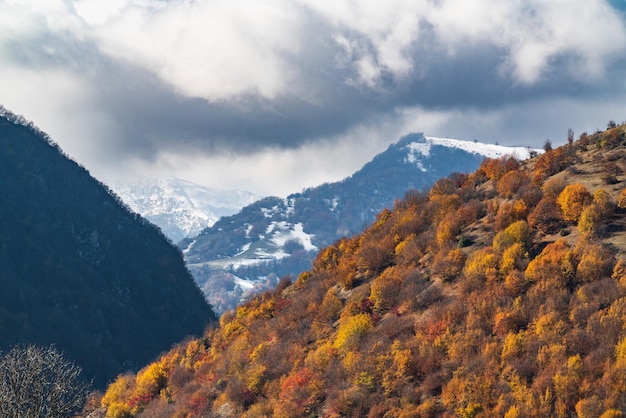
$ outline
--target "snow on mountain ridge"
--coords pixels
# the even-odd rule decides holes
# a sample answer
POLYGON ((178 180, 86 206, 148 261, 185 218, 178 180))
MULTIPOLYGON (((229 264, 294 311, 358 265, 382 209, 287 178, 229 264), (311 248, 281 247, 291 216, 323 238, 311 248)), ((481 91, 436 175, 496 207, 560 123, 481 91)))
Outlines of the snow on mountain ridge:
POLYGON ((488 158, 499 158, 505 155, 512 155, 516 158, 522 160, 529 158, 532 151, 541 152, 541 150, 535 150, 528 147, 518 146, 506 146, 495 144, 489 144, 476 141, 470 141, 446 138, 428 136, 424 136, 425 140, 432 145, 439 145, 451 148, 455 148, 463 150, 467 152, 482 155, 488 158))
POLYGON ((423 165, 423 160, 431 157, 431 148, 434 146, 441 146, 460 150, 487 158, 497 159, 505 155, 511 155, 518 159, 523 160, 529 158, 532 152, 540 153, 544 150, 518 146, 505 146, 494 144, 489 144, 476 141, 470 141, 446 138, 427 136, 420 134, 415 134, 406 137, 403 149, 407 150, 407 155, 404 161, 411 164, 415 164, 420 171, 426 172, 427 168, 423 165), (409 142, 413 137, 416 140, 409 142))

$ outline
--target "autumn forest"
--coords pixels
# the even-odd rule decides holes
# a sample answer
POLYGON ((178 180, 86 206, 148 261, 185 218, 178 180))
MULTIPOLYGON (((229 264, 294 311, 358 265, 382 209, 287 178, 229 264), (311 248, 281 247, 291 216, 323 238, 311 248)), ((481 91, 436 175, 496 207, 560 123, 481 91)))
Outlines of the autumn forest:
POLYGON ((566 144, 554 149, 546 142, 545 152, 521 163, 512 157, 484 161, 475 173, 454 175, 438 180, 428 192, 408 191, 392 210, 384 210, 363 234, 340 240, 320 252, 311 270, 293 278, 284 278, 278 287, 222 315, 220 322, 200 338, 182 342, 137 373, 119 375, 104 392, 91 398, 86 410, 106 412, 107 417, 192 417, 196 416, 225 417, 493 417, 622 417, 626 404, 626 126, 610 123, 606 131, 580 135, 576 141, 570 130, 566 144))

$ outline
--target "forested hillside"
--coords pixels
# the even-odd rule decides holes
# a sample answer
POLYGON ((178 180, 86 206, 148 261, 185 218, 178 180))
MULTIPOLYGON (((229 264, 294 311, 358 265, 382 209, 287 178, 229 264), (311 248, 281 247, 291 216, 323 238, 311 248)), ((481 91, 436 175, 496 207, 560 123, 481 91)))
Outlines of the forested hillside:
POLYGON ((191 333, 199 336, 215 317, 184 265, 180 252, 168 242, 158 229, 122 206, 115 196, 84 169, 66 157, 48 137, 27 121, 0 108, 0 348, 4 351, 19 343, 46 345, 52 344, 83 369, 84 379, 93 379, 96 387, 102 388, 119 373, 136 369, 191 333))
POLYGON ((218 312, 234 308, 242 299, 248 299, 250 294, 275 288, 278 278, 287 275, 296 276, 310 267, 319 250, 331 244, 338 239, 358 234, 372 222, 380 211, 392 208, 395 200, 400 199, 408 189, 426 190, 437 180, 454 172, 470 173, 477 169, 486 156, 513 154, 523 159, 538 151, 523 147, 512 147, 443 138, 427 137, 420 133, 407 135, 391 145, 352 175, 339 182, 323 184, 283 198, 268 197, 245 207, 237 214, 223 218, 194 238, 181 242, 189 269, 211 303, 218 312), (253 287, 243 292, 240 283, 253 287))
POLYGON ((437 181, 427 194, 411 191, 390 210, 384 210, 362 235, 338 241, 320 252, 311 271, 302 273, 293 283, 286 282, 221 317, 220 325, 200 339, 183 342, 135 375, 121 375, 107 390, 100 403, 110 416, 135 416, 416 417, 454 416, 469 417, 621 417, 626 407, 626 235, 626 126, 610 124, 608 131, 568 139, 568 144, 521 163, 512 158, 485 160, 474 174, 456 174, 437 181))

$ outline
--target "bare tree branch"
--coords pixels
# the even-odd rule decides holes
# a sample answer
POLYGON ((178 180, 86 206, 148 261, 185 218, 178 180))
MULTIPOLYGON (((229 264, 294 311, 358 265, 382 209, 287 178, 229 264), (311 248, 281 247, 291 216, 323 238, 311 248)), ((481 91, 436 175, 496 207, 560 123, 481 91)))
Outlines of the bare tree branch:
POLYGON ((81 410, 89 391, 90 384, 85 382, 80 379, 81 368, 66 359, 53 346, 45 347, 38 347, 34 345, 25 346, 16 346, 0 359, 0 415, 10 417, 70 417, 81 410))

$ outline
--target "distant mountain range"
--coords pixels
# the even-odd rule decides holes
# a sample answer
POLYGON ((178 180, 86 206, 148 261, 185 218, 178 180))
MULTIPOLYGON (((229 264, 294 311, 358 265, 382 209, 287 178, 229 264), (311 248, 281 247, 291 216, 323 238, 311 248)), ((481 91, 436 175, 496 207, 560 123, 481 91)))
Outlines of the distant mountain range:
POLYGON ((0 350, 5 351, 17 344, 55 345, 66 357, 80 365, 87 379, 93 378, 95 388, 102 388, 119 374, 136 369, 188 335, 201 333, 216 317, 185 267, 180 251, 167 240, 160 230, 140 216, 127 210, 110 190, 89 175, 86 170, 70 159, 40 130, 25 120, 0 107, 0 250, 0 350))
POLYGON ((187 237, 196 236, 205 228, 213 225, 220 217, 234 214, 243 207, 256 201, 259 197, 249 192, 236 190, 221 190, 208 188, 176 177, 170 177, 163 179, 147 178, 134 183, 120 184, 113 186, 115 193, 133 210, 157 225, 170 240, 177 242, 187 237))
POLYGON ((318 250, 329 245, 340 238, 358 233, 375 220, 375 215, 385 208, 392 208, 395 200, 403 197, 408 190, 425 190, 437 180, 454 172, 468 173, 474 171, 486 157, 495 158, 505 155, 513 155, 519 159, 525 159, 531 154, 539 151, 521 147, 512 147, 443 138, 426 137, 422 134, 412 134, 402 138, 351 176, 339 182, 324 184, 284 198, 268 197, 246 206, 238 213, 222 218, 195 237, 179 242, 189 269, 217 312, 232 308, 248 294, 275 286, 279 277, 289 274, 296 275, 309 268, 318 250))

